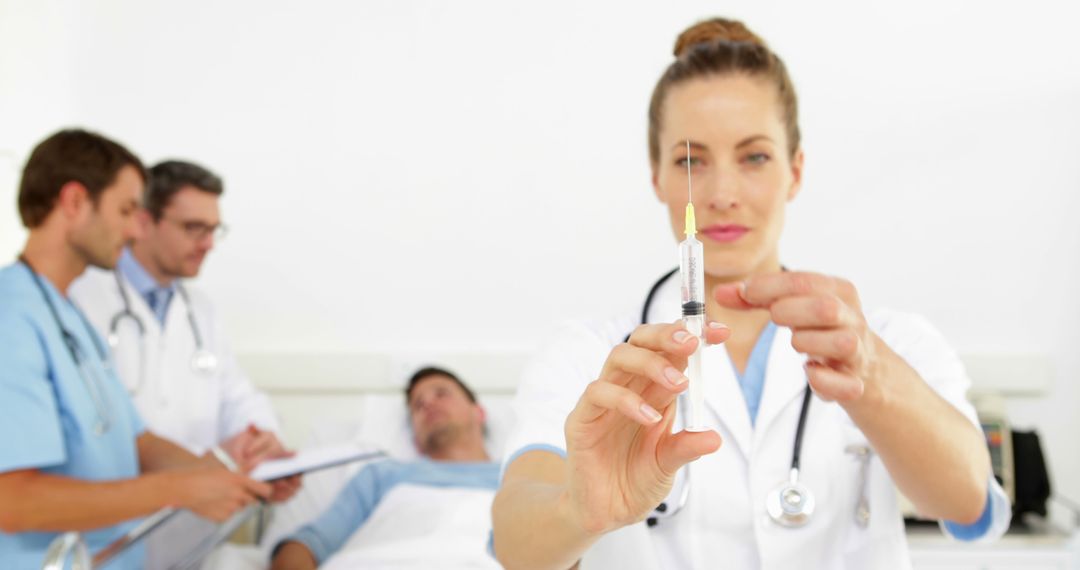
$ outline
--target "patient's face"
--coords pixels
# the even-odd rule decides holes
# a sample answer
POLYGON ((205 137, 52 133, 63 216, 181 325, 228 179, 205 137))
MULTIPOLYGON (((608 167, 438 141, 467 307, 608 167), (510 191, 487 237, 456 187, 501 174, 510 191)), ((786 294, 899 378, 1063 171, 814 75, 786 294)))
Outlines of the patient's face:
POLYGON ((409 401, 410 419, 416 445, 421 452, 427 455, 453 444, 465 437, 482 437, 484 414, 479 405, 471 401, 463 389, 454 381, 444 375, 432 375, 422 380, 414 387, 409 401))

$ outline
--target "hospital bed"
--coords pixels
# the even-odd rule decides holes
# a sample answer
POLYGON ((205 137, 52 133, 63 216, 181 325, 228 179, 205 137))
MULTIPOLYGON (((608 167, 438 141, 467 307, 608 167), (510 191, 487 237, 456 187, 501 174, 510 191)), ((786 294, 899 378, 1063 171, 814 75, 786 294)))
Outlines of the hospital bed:
MULTIPOLYGON (((527 353, 487 352, 429 354, 417 356, 362 354, 307 355, 299 354, 241 354, 240 361, 259 387, 269 394, 281 419, 286 443, 298 449, 308 449, 341 443, 354 443, 383 450, 392 458, 406 460, 415 459, 419 456, 412 443, 403 391, 406 380, 413 371, 428 364, 446 368, 456 373, 474 390, 487 413, 487 449, 494 461, 501 460, 512 419, 510 400, 527 353), (303 374, 314 367, 319 375, 303 374)), ((271 550, 281 539, 321 514, 341 489, 366 463, 360 462, 305 475, 303 489, 290 502, 272 507, 256 544, 227 543, 214 552, 202 567, 206 570, 266 568, 271 550)))

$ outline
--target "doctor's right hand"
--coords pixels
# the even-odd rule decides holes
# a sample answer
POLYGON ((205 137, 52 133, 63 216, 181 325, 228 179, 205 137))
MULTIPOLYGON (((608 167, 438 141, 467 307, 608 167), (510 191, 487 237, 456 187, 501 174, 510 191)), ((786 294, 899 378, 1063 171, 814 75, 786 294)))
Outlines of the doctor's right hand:
POLYGON ((199 467, 173 471, 168 473, 175 478, 175 488, 179 493, 178 501, 174 506, 192 511, 197 515, 217 523, 225 522, 236 512, 257 500, 270 498, 272 490, 271 485, 219 467, 199 467))
MULTIPOLYGON (((589 385, 565 423, 568 473, 566 491, 567 507, 586 533, 598 535, 645 519, 665 498, 673 485, 677 469, 701 456, 717 451, 722 443, 716 431, 671 433, 675 412, 676 396, 688 387, 687 379, 682 372, 699 341, 681 323, 640 325, 626 342, 611 351, 598 379, 589 385)), ((705 331, 708 344, 722 344, 730 335, 730 328, 711 322, 705 331)))

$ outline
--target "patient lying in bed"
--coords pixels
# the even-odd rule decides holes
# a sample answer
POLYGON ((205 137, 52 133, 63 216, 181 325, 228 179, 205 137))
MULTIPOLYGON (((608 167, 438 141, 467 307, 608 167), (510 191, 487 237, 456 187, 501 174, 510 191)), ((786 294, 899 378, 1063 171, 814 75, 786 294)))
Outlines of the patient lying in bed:
POLYGON ((474 393, 449 371, 428 367, 413 375, 406 391, 414 442, 423 459, 407 462, 391 460, 368 465, 356 474, 319 517, 277 543, 273 552, 272 569, 346 568, 499 568, 497 562, 487 554, 491 502, 498 483, 498 463, 491 461, 484 447, 485 412, 476 401, 474 393))

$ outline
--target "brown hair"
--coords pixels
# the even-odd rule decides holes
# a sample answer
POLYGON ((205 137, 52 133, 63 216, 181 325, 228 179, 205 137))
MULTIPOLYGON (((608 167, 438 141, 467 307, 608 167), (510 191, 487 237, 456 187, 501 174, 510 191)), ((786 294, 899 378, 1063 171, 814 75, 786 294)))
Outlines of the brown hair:
POLYGON ((414 373, 408 381, 405 393, 407 402, 411 401, 411 395, 418 384, 429 377, 434 376, 443 376, 451 380, 461 388, 470 402, 477 403, 477 399, 474 392, 457 376, 453 373, 446 369, 434 366, 429 366, 420 369, 414 373))
POLYGON ((676 59, 666 70, 655 86, 650 103, 648 115, 648 141, 650 161, 654 166, 659 163, 660 151, 658 139, 663 120, 662 107, 668 92, 673 86, 695 78, 731 74, 741 74, 762 78, 776 86, 787 133, 789 154, 793 157, 800 144, 797 101, 795 90, 784 63, 767 45, 764 41, 739 21, 720 18, 714 18, 697 23, 681 33, 676 41, 674 52, 676 59))
POLYGON ((171 160, 159 163, 150 168, 146 191, 144 199, 144 207, 152 216, 154 220, 161 220, 164 210, 170 202, 173 196, 186 186, 191 186, 201 191, 220 197, 224 191, 222 179, 211 171, 194 163, 176 160, 171 160))
POLYGON ((119 171, 126 166, 134 166, 145 183, 146 175, 142 162, 130 151, 118 143, 98 134, 78 129, 68 129, 57 132, 37 145, 30 156, 23 171, 17 200, 21 219, 24 226, 31 229, 40 226, 52 211, 63 186, 72 181, 83 184, 95 206, 105 188, 114 182, 119 171))

